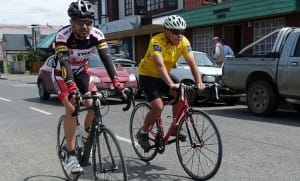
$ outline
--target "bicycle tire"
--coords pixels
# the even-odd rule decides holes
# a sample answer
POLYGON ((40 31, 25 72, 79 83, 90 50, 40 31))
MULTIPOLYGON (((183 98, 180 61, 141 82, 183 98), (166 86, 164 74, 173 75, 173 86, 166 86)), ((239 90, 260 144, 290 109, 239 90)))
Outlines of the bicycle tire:
POLYGON ((184 117, 179 121, 179 129, 177 129, 176 150, 180 163, 187 174, 196 180, 207 180, 214 176, 217 172, 221 164, 222 158, 222 144, 220 135, 218 130, 215 124, 208 114, 202 111, 198 110, 193 110, 186 121, 184 117), (181 134, 186 134, 187 138, 185 142, 180 141, 178 136, 181 132, 181 134))
POLYGON ((97 135, 95 139, 95 143, 93 144, 92 155, 93 168, 94 176, 95 180, 109 180, 113 181, 118 180, 126 181, 128 180, 127 173, 127 169, 122 151, 119 143, 112 131, 107 128, 108 127, 102 126, 101 127, 100 133, 97 133, 97 135))
POLYGON ((62 167, 63 172, 67 179, 68 180, 77 180, 79 177, 79 175, 69 175, 66 170, 64 166, 64 162, 65 162, 67 158, 67 154, 63 147, 66 144, 64 131, 63 124, 65 116, 63 116, 65 115, 61 116, 58 122, 57 129, 57 147, 56 145, 57 152, 61 167, 62 167))
POLYGON ((148 161, 153 160, 156 155, 158 151, 156 147, 155 146, 155 142, 157 131, 158 130, 156 124, 153 124, 149 132, 149 142, 150 144, 153 148, 148 151, 150 152, 144 152, 144 150, 138 143, 138 141, 136 137, 136 134, 140 129, 143 125, 145 118, 146 114, 150 111, 151 107, 148 103, 138 103, 134 108, 131 114, 130 121, 130 127, 129 125, 130 133, 130 137, 133 148, 138 157, 142 160, 147 162, 148 161))

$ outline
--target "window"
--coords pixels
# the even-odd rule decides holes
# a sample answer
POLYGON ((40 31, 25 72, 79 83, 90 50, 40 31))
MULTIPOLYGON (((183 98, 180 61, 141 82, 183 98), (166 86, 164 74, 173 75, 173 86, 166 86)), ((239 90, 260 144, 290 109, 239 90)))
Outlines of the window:
POLYGON ((298 38, 298 39, 295 50, 294 51, 294 55, 292 56, 299 57, 300 57, 300 38, 298 38))
POLYGON ((167 6, 170 7, 176 7, 177 5, 177 1, 175 0, 168 0, 167 2, 167 6))
POLYGON ((101 23, 107 23, 108 22, 107 9, 107 0, 101 0, 101 23))
POLYGON ((193 50, 198 51, 200 51, 206 53, 210 56, 211 56, 213 47, 212 41, 211 40, 214 35, 213 27, 209 27, 205 28, 197 28, 193 29, 193 35, 192 37, 193 41, 192 46, 193 50))
MULTIPOLYGON (((255 42, 257 40, 277 29, 285 26, 285 22, 284 18, 275 18, 277 19, 262 20, 254 22, 254 33, 253 38, 255 42)), ((276 36, 273 36, 261 42, 255 46, 254 46, 253 50, 253 54, 260 55, 266 55, 267 53, 271 52, 272 48, 272 46, 274 43, 276 39, 276 36)))
POLYGON ((138 15, 145 15, 146 11, 144 10, 146 10, 145 5, 145 0, 135 0, 135 14, 138 15))
POLYGON ((12 58, 13 61, 17 61, 17 56, 13 55, 12 58))
POLYGON ((132 0, 125 0, 125 16, 132 15, 132 0))
POLYGON ((164 8, 163 7, 163 0, 147 0, 147 10, 150 11, 160 9, 164 8))

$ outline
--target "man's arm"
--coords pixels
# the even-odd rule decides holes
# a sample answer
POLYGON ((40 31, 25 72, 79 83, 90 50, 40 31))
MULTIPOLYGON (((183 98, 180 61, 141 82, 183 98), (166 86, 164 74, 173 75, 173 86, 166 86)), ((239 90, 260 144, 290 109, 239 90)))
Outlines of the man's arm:
POLYGON ((107 71, 109 76, 111 79, 113 83, 114 87, 120 87, 120 84, 116 70, 112 60, 111 54, 110 53, 108 47, 104 46, 101 47, 103 48, 99 48, 99 55, 102 60, 105 67, 107 71))
POLYGON ((57 62, 59 63, 61 67, 61 71, 62 77, 66 83, 70 82, 74 82, 74 79, 72 71, 70 66, 69 59, 70 58, 68 52, 58 52, 56 55, 57 62))
POLYGON ((174 82, 171 79, 169 75, 169 73, 168 73, 163 61, 163 57, 160 55, 153 55, 152 58, 155 64, 155 66, 160 76, 164 82, 168 85, 170 86, 168 87, 173 87, 174 82))
POLYGON ((220 52, 220 47, 218 46, 216 46, 215 49, 213 56, 214 59, 216 59, 220 56, 221 50, 220 52))

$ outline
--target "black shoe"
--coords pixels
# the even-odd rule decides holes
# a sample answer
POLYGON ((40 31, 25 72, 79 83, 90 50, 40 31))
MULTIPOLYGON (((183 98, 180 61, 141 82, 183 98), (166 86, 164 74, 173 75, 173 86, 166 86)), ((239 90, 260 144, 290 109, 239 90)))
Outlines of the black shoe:
MULTIPOLYGON (((185 134, 181 133, 179 135, 179 139, 181 142, 185 142, 187 137, 185 134)), ((178 126, 176 126, 174 131, 172 132, 174 133, 170 136, 176 136, 177 132, 178 126)))
POLYGON ((144 152, 149 152, 149 151, 151 147, 150 142, 149 144, 148 133, 141 133, 139 130, 136 135, 136 137, 138 140, 138 142, 140 145, 144 150, 144 152))

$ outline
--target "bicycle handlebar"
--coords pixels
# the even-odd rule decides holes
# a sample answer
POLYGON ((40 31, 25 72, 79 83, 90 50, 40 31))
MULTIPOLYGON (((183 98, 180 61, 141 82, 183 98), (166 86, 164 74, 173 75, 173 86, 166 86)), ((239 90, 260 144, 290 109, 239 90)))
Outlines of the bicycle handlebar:
MULTIPOLYGON (((91 91, 91 94, 87 95, 80 95, 82 94, 78 91, 77 91, 74 93, 75 97, 75 102, 76 100, 74 111, 72 114, 72 116, 78 116, 80 111, 81 111, 80 108, 80 101, 81 99, 83 100, 88 99, 99 100, 97 99, 102 100, 107 98, 107 96, 106 92, 91 91)), ((74 96, 72 95, 68 97, 74 96)))
MULTIPOLYGON (((191 85, 187 85, 183 83, 180 83, 180 84, 179 88, 175 88, 175 89, 177 92, 178 97, 183 95, 185 91, 192 90, 196 90, 198 89, 195 84, 191 85)), ((209 97, 206 99, 209 99, 212 95, 213 94, 214 94, 213 96, 218 100, 219 100, 218 92, 218 88, 219 84, 218 83, 214 83, 210 85, 206 85, 205 89, 207 89, 211 90, 209 97)))
MULTIPOLYGON (((83 99, 81 100, 87 99, 100 100, 106 99, 108 96, 106 92, 100 91, 92 91, 91 94, 87 95, 81 95, 79 91, 77 91, 74 93, 76 102, 75 107, 75 109, 73 113, 72 112, 72 116, 78 116, 80 111, 80 100, 83 99)), ((126 111, 130 109, 131 105, 134 105, 135 107, 134 93, 134 89, 131 87, 127 88, 124 88, 124 89, 120 91, 123 93, 127 96, 126 102, 126 106, 121 109, 124 111, 126 111)))
POLYGON ((121 109, 124 111, 128 111, 130 109, 131 105, 135 106, 134 93, 134 89, 131 87, 123 89, 123 93, 126 94, 127 97, 126 102, 126 106, 121 109))

